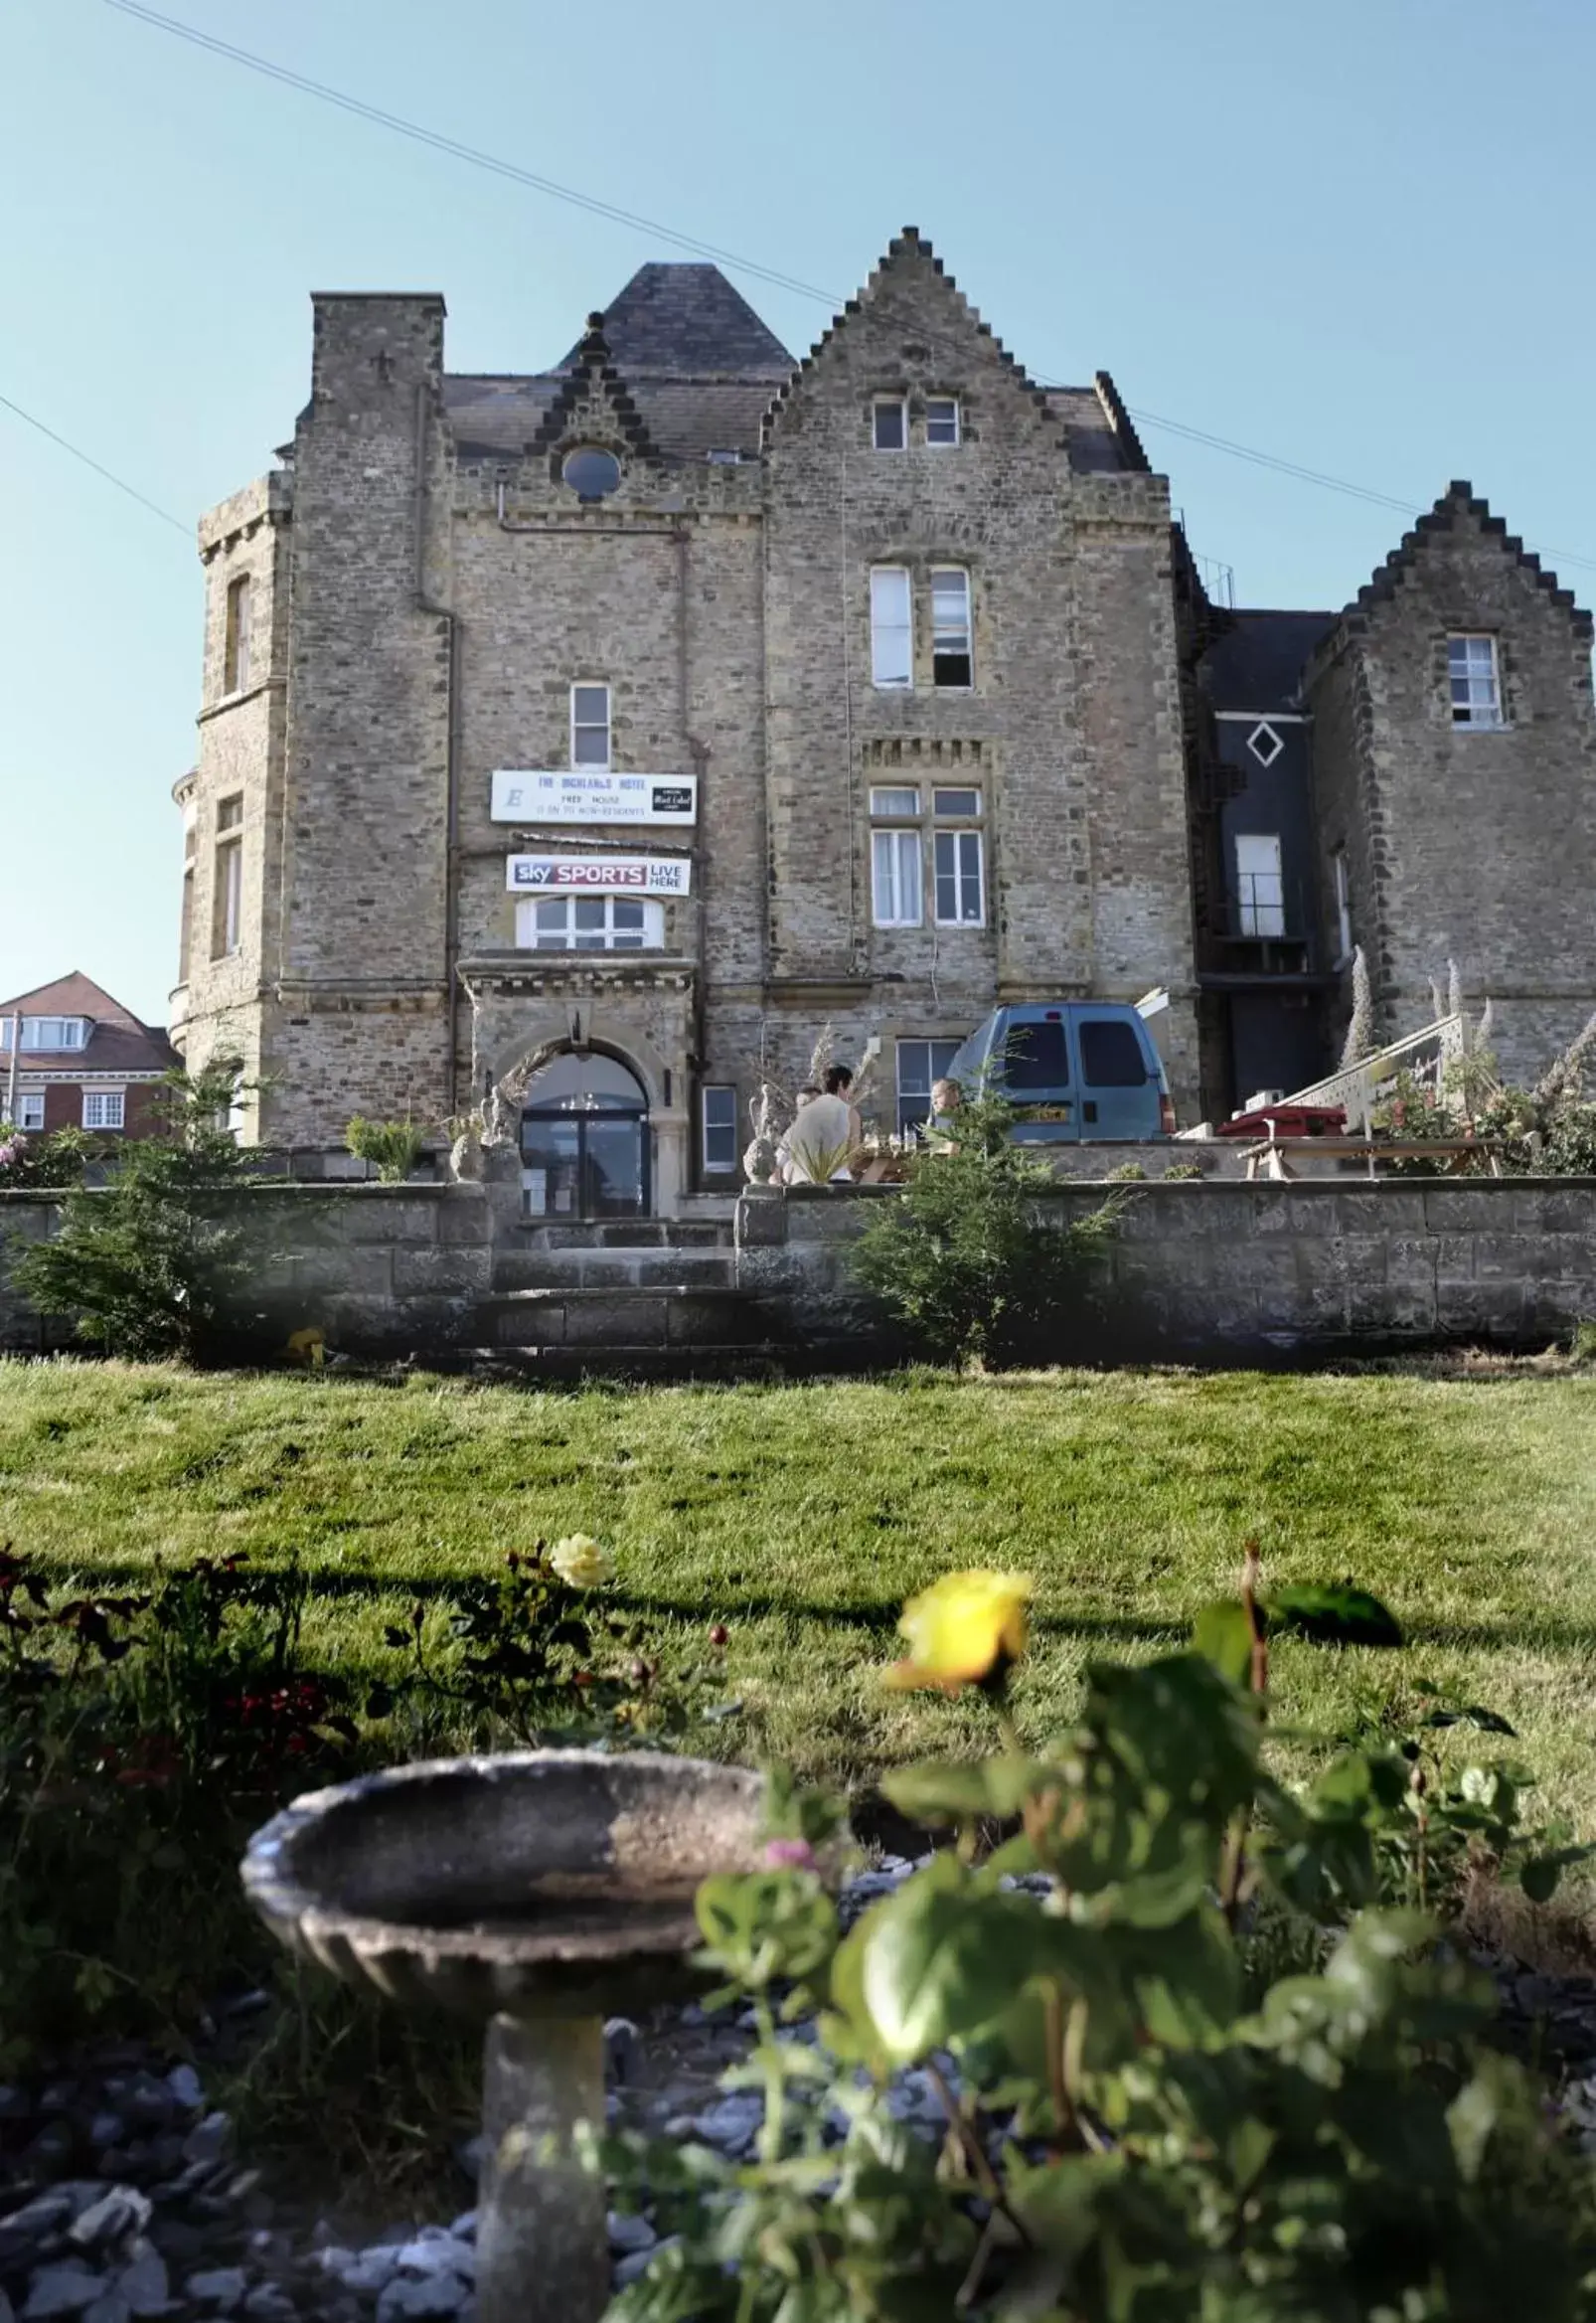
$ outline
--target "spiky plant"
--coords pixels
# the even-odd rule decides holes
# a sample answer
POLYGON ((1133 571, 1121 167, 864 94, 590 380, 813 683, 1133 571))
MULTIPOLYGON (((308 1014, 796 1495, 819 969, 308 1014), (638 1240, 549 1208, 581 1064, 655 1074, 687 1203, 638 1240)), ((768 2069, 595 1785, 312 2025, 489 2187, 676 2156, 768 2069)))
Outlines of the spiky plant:
POLYGON ((1361 946, 1357 946, 1354 953, 1352 972, 1353 1004, 1341 1061, 1341 1070, 1348 1071, 1362 1062, 1373 1053, 1373 1000, 1365 955, 1361 946))
POLYGON ((1575 1093, 1582 1083, 1586 1065, 1596 1044, 1596 1014, 1592 1014, 1575 1038, 1553 1063, 1534 1089, 1534 1097, 1542 1105, 1550 1104, 1559 1097, 1575 1093))

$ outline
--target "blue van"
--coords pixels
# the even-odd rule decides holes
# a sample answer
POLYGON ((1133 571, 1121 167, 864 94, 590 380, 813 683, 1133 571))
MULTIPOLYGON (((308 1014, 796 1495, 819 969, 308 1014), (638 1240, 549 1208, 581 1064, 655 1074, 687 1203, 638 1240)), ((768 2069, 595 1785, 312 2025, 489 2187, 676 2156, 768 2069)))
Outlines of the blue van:
POLYGON ((1018 1108, 1015 1142, 1150 1141, 1173 1136, 1177 1124, 1164 1068, 1146 1021, 1131 1003, 1069 1002, 1009 1007, 994 1012, 960 1048, 947 1073, 972 1097, 985 1086, 1018 1108))

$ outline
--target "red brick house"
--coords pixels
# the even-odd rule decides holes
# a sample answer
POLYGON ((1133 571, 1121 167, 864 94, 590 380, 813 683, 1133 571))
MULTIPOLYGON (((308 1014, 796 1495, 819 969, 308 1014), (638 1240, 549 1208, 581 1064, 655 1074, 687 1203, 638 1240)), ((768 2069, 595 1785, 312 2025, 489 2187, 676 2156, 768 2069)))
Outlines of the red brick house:
POLYGON ((163 1031, 144 1025, 86 976, 77 972, 0 1004, 0 1118, 26 1130, 53 1131, 67 1127, 136 1136, 149 1133, 151 1099, 163 1076, 180 1064, 163 1031))

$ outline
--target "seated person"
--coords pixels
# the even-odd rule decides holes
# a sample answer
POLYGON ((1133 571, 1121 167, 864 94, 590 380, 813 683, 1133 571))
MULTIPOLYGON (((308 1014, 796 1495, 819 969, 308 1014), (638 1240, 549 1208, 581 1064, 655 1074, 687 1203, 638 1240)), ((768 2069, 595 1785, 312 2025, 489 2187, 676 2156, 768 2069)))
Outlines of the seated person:
POLYGON ((801 1090, 799 1108, 782 1141, 785 1154, 784 1183, 852 1182, 851 1162, 864 1141, 860 1115, 847 1096, 854 1078, 849 1068, 838 1066, 828 1070, 824 1092, 801 1090))

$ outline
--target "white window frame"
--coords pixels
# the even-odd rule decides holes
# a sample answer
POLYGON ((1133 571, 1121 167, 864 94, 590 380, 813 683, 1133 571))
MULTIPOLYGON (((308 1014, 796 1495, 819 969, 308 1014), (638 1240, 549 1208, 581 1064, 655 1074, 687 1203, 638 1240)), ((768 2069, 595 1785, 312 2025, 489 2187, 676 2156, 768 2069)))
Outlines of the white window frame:
POLYGON ((975 784, 939 784, 932 787, 933 814, 940 821, 968 821, 981 819, 983 812, 983 795, 980 786, 975 784), (948 806, 941 802, 952 796, 970 797, 974 800, 973 806, 948 806))
POLYGON ((894 1045, 894 1091, 897 1131, 901 1137, 921 1128, 930 1114, 931 1092, 939 1079, 945 1078, 947 1069, 962 1044, 959 1038, 898 1037, 894 1045), (904 1051, 922 1051, 926 1052, 926 1079, 924 1087, 905 1090, 903 1083, 904 1051), (939 1048, 947 1052, 942 1069, 938 1072, 934 1054, 939 1048), (912 1118, 905 1118, 906 1105, 913 1105, 916 1109, 912 1118))
POLYGON ((611 689, 607 681, 588 679, 573 682, 569 690, 568 715, 569 719, 568 746, 569 764, 572 771, 609 771, 613 769, 613 703, 611 689), (590 719, 577 720, 577 694, 597 691, 603 695, 604 709, 602 724, 590 719), (603 736, 603 759, 582 759, 578 752, 577 733, 601 732, 603 736))
MULTIPOLYGON (((88 1041, 88 1020, 80 1015, 62 1016, 22 1016, 20 1048, 22 1052, 64 1053, 83 1050, 88 1041)), ((0 1019, 0 1051, 10 1054, 13 1019, 8 1015, 0 1019)))
POLYGON ((933 893, 936 925, 969 928, 985 926, 984 839, 980 829, 939 827, 933 835, 933 893), (942 907, 943 880, 952 880, 954 912, 945 915, 942 907), (965 911, 973 878, 975 912, 965 911), (949 868, 944 872, 944 857, 949 858, 949 868))
POLYGON ((215 887, 212 902, 212 959, 235 957, 241 948, 243 808, 241 792, 218 802, 214 873, 215 887), (224 822, 224 814, 231 809, 238 810, 224 822))
POLYGON ((1351 959, 1354 949, 1351 910, 1351 893, 1346 851, 1343 847, 1335 850, 1332 857, 1333 880, 1339 948, 1335 965, 1340 965, 1351 959))
POLYGON ((872 409, 872 447, 877 450, 894 452, 906 451, 909 441, 909 415, 907 396, 900 395, 879 395, 873 398, 872 409), (879 415, 886 410, 895 410, 899 416, 900 440, 897 444, 882 444, 879 439, 879 415))
POLYGON ((1451 632, 1448 636, 1448 693, 1452 725, 1459 731, 1501 731, 1507 724, 1503 697, 1499 643, 1495 634, 1479 632, 1451 632), (1461 681, 1465 698, 1460 702, 1456 689, 1461 681), (1461 656, 1454 649, 1463 648, 1461 656))
POLYGON ((521 898, 516 904, 517 948, 545 952, 656 952, 664 948, 664 912, 661 903, 631 895, 594 895, 568 893, 521 898), (602 906, 603 919, 597 926, 578 925, 576 906, 602 906), (617 926, 614 913, 620 905, 642 912, 641 926, 617 926), (553 921, 554 913, 563 910, 563 927, 553 921))
POLYGON ((888 827, 875 829, 871 835, 871 873, 873 923, 878 927, 919 927, 923 922, 923 850, 919 828, 888 827))
POLYGON ((121 1130, 125 1127, 125 1090, 84 1088, 81 1092, 81 1125, 84 1129, 121 1130))
POLYGON ((14 1125, 18 1130, 35 1132, 44 1130, 46 1100, 45 1091, 19 1091, 18 1101, 19 1111, 14 1125))
POLYGON ((706 1173, 733 1172, 738 1168, 736 1088, 733 1084, 706 1084, 701 1087, 701 1145, 702 1167, 706 1173), (730 1149, 725 1159, 715 1158, 711 1151, 711 1133, 729 1137, 730 1149), (711 1120, 712 1100, 726 1100, 723 1119, 711 1120))
POLYGON ((1238 934, 1246 937, 1268 940, 1284 939, 1286 928, 1282 839, 1278 833, 1250 832, 1235 834, 1232 844, 1235 863, 1238 934), (1272 868, 1247 868, 1244 862, 1244 850, 1272 849, 1272 868))
POLYGON ((872 684, 878 690, 907 691, 913 688, 914 644, 912 579, 908 568, 898 565, 879 565, 870 568, 870 593, 872 684))
POLYGON ((932 675, 933 687, 940 692, 972 692, 974 685, 973 624, 973 595, 969 569, 961 566, 940 565, 930 568, 932 675), (937 601, 938 582, 955 580, 960 583, 962 599, 962 621, 957 630, 945 618, 939 619, 937 601), (938 654, 949 653, 962 654, 968 670, 967 678, 957 683, 942 683, 936 678, 938 654), (947 642, 954 635, 962 636, 962 648, 947 642))
POLYGON ((899 822, 918 817, 921 812, 921 794, 917 784, 886 785, 872 785, 870 793, 870 809, 872 817, 899 822))
POLYGON ((962 408, 960 399, 956 396, 935 395, 926 397, 926 443, 929 448, 956 448, 962 441, 962 408), (947 408, 952 414, 952 432, 950 436, 935 437, 931 434, 933 410, 939 406, 947 408))

